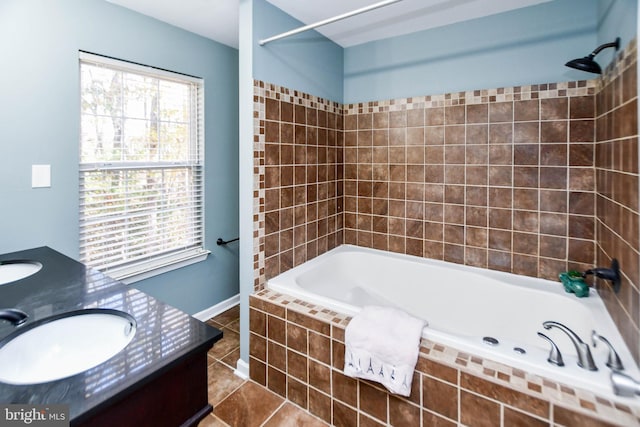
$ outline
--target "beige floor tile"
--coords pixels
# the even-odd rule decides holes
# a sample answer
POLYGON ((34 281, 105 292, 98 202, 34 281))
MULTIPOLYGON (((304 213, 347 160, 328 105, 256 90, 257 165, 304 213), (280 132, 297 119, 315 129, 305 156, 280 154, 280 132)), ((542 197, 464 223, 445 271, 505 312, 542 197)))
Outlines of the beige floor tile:
POLYGON ((214 414, 232 427, 260 427, 264 422, 284 401, 284 399, 255 383, 248 381, 230 395, 214 408, 214 414))
POLYGON ((202 420, 198 425, 198 427, 228 427, 228 424, 227 424, 222 421, 217 417, 211 414, 210 414, 202 420))
POLYGON ((229 329, 239 333, 240 323, 239 319, 238 319, 226 325, 225 327, 229 329))
POLYGON ((233 351, 238 348, 240 344, 239 339, 239 335, 238 333, 226 328, 222 328, 223 336, 221 340, 214 344, 213 348, 209 350, 208 354, 209 356, 219 360, 233 351))
POLYGON ((262 426, 267 427, 297 427, 301 426, 310 427, 324 427, 329 426, 325 422, 316 418, 305 411, 289 403, 286 403, 262 426))
POLYGON ((242 385, 245 381, 233 373, 231 369, 225 365, 219 362, 209 365, 208 370, 208 395, 209 403, 215 407, 220 402, 242 385))
POLYGON ((237 366, 237 362, 240 357, 240 350, 241 349, 237 348, 230 353, 223 357, 220 361, 228 366, 232 369, 235 370, 237 366))
POLYGON ((238 320, 239 318, 240 309, 239 305, 237 305, 216 316, 210 319, 224 326, 228 325, 228 324, 238 320))

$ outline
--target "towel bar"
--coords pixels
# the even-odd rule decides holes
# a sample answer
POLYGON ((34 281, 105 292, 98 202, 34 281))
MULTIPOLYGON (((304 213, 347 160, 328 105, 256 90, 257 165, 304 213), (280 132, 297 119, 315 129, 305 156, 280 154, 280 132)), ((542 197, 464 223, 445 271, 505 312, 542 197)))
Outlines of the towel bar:
POLYGON ((239 236, 238 238, 236 238, 229 240, 226 241, 221 238, 218 238, 216 242, 218 246, 219 245, 225 245, 232 242, 239 240, 239 236))

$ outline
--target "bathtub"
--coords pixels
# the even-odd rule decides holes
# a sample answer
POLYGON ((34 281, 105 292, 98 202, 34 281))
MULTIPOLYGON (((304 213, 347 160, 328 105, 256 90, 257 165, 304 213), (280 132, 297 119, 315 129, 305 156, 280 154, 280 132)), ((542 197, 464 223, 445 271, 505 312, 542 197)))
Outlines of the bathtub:
POLYGON ((564 291, 560 283, 551 281, 354 246, 342 245, 267 281, 269 289, 353 316, 365 305, 395 306, 429 322, 423 331, 423 338, 475 355, 498 362, 575 387, 583 388, 615 400, 621 400, 613 395, 606 363, 608 351, 600 341, 591 349, 598 371, 589 371, 578 367, 575 348, 567 336, 557 329, 545 330, 541 324, 551 319, 568 326, 590 345, 592 329, 607 338, 617 351, 629 375, 640 379, 639 370, 595 289, 591 289, 589 297, 580 299, 564 291), (552 338, 559 347, 565 362, 564 368, 547 363, 550 347, 548 343, 537 335, 538 330, 552 338), (489 345, 485 336, 498 340, 498 345, 489 345))

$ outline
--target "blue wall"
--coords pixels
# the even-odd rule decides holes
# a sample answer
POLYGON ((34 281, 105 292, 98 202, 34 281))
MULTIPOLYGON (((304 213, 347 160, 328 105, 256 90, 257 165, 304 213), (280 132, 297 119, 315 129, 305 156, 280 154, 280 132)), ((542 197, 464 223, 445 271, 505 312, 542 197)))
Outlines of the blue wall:
MULTIPOLYGON (((598 14, 597 43, 591 50, 595 49, 599 45, 615 41, 616 37, 621 37, 621 42, 620 49, 625 48, 628 44, 637 34, 637 0, 598 0, 598 14)), ((596 56, 596 60, 603 68, 613 60, 615 53, 615 49, 606 49, 596 56)))
POLYGON ((238 134, 238 51, 231 48, 101 0, 1 0, 0 5, 0 50, 2 57, 0 78, 0 253, 47 245, 74 258, 78 259, 78 155, 79 133, 79 78, 78 51, 83 50, 198 76, 205 78, 206 149, 206 246, 213 252, 206 261, 136 283, 136 287, 192 314, 238 294, 238 247, 220 248, 215 245, 216 237, 235 238, 238 232, 238 186, 237 182, 238 134), (31 189, 31 164, 51 164, 52 188, 31 189))
POLYGON ((259 46, 258 41, 305 25, 264 0, 253 0, 253 75, 256 79, 290 88, 337 102, 342 102, 343 90, 343 49, 314 30, 259 46))
POLYGON ((253 56, 254 43, 253 36, 253 6, 254 0, 239 0, 239 25, 242 30, 239 34, 239 115, 239 192, 240 259, 239 268, 240 290, 240 357, 244 363, 243 367, 238 360, 238 370, 249 376, 249 297, 254 291, 254 246, 253 241, 254 223, 253 219, 254 165, 254 147, 253 56))
POLYGON ((249 360, 249 296, 254 292, 253 255, 253 187, 254 183, 253 168, 253 79, 260 80, 303 92, 337 102, 342 102, 343 86, 343 49, 315 31, 308 32, 260 46, 258 41, 299 27, 303 24, 264 0, 240 0, 240 68, 239 78, 240 126, 239 130, 240 146, 239 170, 240 192, 240 249, 241 253, 240 270, 240 331, 241 359, 247 364, 249 360))
POLYGON ((576 57, 585 56, 597 46, 597 0, 556 0, 554 1, 461 23, 359 45, 344 49, 344 103, 351 103, 471 90, 594 78, 590 75, 564 67, 565 62, 576 57))

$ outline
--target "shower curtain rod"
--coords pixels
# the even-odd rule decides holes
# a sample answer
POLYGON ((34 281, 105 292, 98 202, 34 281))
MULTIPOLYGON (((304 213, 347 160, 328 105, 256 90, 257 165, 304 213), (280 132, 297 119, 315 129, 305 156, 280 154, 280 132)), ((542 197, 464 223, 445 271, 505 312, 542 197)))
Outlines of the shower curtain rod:
POLYGON ((386 0, 349 12, 311 24, 270 37, 266 39, 259 40, 259 45, 262 46, 269 42, 281 39, 325 25, 360 14, 398 2, 403 0, 386 0))

